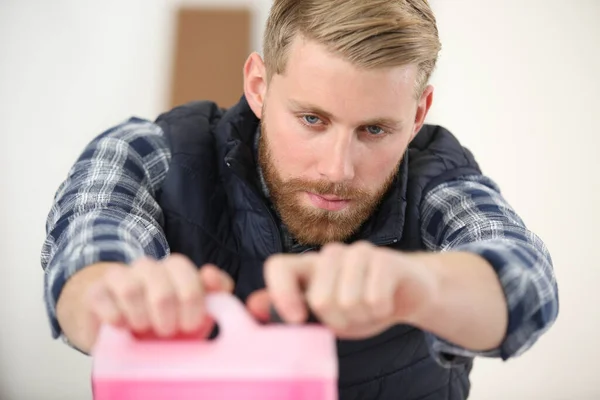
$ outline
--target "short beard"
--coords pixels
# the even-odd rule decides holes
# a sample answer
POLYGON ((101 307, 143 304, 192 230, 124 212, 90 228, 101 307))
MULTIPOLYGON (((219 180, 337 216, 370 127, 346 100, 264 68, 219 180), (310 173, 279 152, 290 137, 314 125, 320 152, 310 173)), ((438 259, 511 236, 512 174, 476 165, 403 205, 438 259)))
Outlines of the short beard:
POLYGON ((282 221, 293 236, 301 245, 319 246, 332 242, 344 242, 358 231, 361 226, 373 213, 395 180, 398 172, 398 167, 390 174, 382 186, 374 194, 359 188, 354 188, 345 183, 333 183, 323 180, 314 182, 296 178, 285 180, 281 177, 277 169, 276 162, 270 149, 269 139, 264 122, 264 109, 261 124, 261 135, 258 148, 258 159, 272 202, 282 221), (299 197, 306 192, 322 195, 333 195, 352 201, 348 208, 340 211, 331 211, 303 205, 299 197))

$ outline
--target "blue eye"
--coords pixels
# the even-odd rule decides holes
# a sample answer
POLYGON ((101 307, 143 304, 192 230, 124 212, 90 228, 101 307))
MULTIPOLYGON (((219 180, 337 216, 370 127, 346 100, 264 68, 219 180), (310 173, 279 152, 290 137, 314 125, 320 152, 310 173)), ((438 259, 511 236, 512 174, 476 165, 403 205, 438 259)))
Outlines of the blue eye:
POLYGON ((306 115, 302 117, 307 124, 310 125, 314 125, 321 121, 320 120, 319 118, 313 115, 306 115))
POLYGON ((381 128, 377 126, 368 126, 366 129, 369 134, 376 135, 380 135, 386 132, 381 128))

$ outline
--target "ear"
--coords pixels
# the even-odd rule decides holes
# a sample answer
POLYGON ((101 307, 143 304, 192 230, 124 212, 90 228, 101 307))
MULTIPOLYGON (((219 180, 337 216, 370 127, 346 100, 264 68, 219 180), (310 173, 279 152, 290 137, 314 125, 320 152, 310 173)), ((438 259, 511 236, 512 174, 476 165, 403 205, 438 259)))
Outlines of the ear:
POLYGON ((246 99, 257 118, 261 118, 263 105, 267 90, 266 71, 264 63, 261 57, 255 51, 248 58, 244 66, 244 91, 246 99))
POLYGON ((420 98, 418 103, 417 110, 415 118, 414 130, 412 134, 411 140, 415 137, 422 127, 425 122, 426 117, 431 106, 433 101, 433 93, 434 89, 432 85, 428 85, 423 92, 420 98))

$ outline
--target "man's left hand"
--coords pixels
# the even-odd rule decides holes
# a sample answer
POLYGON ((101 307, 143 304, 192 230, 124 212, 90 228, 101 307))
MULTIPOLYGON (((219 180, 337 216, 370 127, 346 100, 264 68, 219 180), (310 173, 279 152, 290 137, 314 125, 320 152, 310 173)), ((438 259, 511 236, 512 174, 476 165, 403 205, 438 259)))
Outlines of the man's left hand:
POLYGON ((428 307, 435 299, 437 282, 432 270, 424 267, 420 262, 422 256, 417 254, 407 254, 391 249, 378 247, 366 242, 359 242, 351 245, 331 244, 326 246, 319 252, 275 255, 268 259, 265 265, 266 290, 253 294, 248 300, 248 308, 259 319, 267 319, 269 307, 272 303, 282 319, 289 323, 303 323, 308 317, 308 307, 324 325, 328 326, 341 339, 360 339, 374 336, 397 324, 417 321, 420 313, 426 312, 428 307))

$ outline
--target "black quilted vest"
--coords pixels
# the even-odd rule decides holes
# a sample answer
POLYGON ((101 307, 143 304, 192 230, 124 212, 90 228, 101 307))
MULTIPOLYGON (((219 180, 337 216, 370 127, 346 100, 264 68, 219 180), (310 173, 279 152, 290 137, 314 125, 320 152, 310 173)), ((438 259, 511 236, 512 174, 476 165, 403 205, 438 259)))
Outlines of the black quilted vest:
MULTIPOLYGON (((264 287, 262 267, 267 256, 282 251, 278 223, 261 191, 254 158, 253 141, 259 122, 243 97, 239 103, 225 111, 212 102, 196 102, 183 105, 161 115, 157 120, 169 140, 172 153, 170 169, 157 199, 165 214, 164 228, 172 252, 185 254, 198 265, 213 263, 229 273, 236 282, 236 293, 243 301, 251 292, 264 287)), ((431 400, 466 400, 470 390, 469 376, 472 359, 452 368, 441 367, 430 356, 423 332, 410 326, 400 325, 366 341, 338 341, 340 400, 364 399, 431 400)), ((356 237, 379 245, 407 251, 424 250, 421 238, 419 205, 425 193, 435 185, 464 175, 480 173, 479 167, 469 151, 461 146, 451 133, 441 127, 425 125, 410 145, 401 164, 397 180, 374 215, 364 225, 356 237)))

